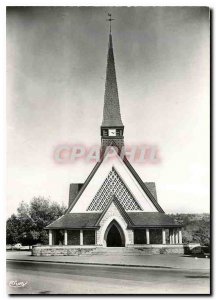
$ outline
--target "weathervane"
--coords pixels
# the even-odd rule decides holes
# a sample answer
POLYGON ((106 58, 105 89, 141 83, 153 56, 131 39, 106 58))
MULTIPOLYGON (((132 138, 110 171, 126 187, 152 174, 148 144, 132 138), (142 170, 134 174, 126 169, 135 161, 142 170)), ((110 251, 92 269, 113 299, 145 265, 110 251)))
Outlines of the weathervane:
POLYGON ((109 19, 107 19, 105 20, 110 22, 110 34, 111 32, 111 22, 116 19, 111 18, 111 14, 109 13, 108 12, 109 19))

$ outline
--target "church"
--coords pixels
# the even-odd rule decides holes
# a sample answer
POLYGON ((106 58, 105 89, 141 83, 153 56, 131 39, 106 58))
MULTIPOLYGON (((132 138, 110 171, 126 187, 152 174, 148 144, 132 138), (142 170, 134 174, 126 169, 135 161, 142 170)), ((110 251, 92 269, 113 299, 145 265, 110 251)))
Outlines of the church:
POLYGON ((101 127, 101 159, 96 164, 84 183, 71 183, 69 190, 69 204, 66 213, 58 219, 46 227, 49 233, 49 246, 33 247, 33 255, 74 255, 104 250, 108 251, 113 247, 123 248, 149 254, 178 253, 183 253, 182 234, 182 225, 177 223, 172 217, 166 214, 160 205, 157 196, 155 182, 144 182, 137 173, 129 161, 126 156, 120 156, 120 152, 124 144, 124 127, 121 116, 116 74, 114 56, 111 28, 111 15, 110 17, 110 27, 108 47, 106 76, 102 126, 101 127), (117 151, 116 159, 106 160, 106 151, 107 147, 114 147, 117 151))

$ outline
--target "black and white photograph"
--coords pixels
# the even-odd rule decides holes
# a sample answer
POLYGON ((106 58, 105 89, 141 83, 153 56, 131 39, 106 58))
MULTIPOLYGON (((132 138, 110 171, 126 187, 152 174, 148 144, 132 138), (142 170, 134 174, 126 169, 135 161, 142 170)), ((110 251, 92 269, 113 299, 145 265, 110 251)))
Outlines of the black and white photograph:
POLYGON ((210 172, 210 8, 205 6, 6 6, 6 114, 7 146, 6 291, 10 295, 209 295, 211 291, 210 172))

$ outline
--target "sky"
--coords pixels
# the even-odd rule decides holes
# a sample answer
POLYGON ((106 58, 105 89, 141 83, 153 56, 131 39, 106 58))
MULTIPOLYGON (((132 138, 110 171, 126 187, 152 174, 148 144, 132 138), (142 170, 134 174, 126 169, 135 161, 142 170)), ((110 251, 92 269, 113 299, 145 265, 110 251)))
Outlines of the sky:
POLYGON ((209 124, 210 120, 209 39, 209 10, 204 7, 9 7, 7 11, 7 210, 8 216, 16 212, 17 207, 22 200, 29 202, 33 197, 43 196, 61 204, 68 205, 69 184, 73 182, 84 182, 95 164, 82 161, 61 165, 53 161, 53 151, 59 145, 65 144, 100 145, 100 127, 102 120, 109 27, 106 21, 107 13, 111 12, 114 19, 112 26, 113 43, 122 120, 125 127, 124 135, 126 145, 156 145, 160 153, 161 161, 157 164, 132 164, 144 182, 156 181, 158 202, 167 213, 208 213, 210 205, 209 186, 209 124))

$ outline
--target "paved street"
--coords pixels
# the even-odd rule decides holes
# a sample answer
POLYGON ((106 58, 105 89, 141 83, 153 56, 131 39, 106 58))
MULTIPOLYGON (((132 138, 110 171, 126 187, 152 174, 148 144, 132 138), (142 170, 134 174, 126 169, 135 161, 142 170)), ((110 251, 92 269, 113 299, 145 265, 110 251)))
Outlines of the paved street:
POLYGON ((64 263, 89 264, 95 264, 124 266, 132 266, 155 267, 185 269, 192 270, 190 269, 203 270, 210 270, 210 259, 193 257, 181 255, 128 255, 115 253, 111 253, 108 255, 87 255, 65 256, 32 256, 30 251, 7 251, 7 259, 10 260, 38 261, 47 262, 60 262, 64 263))
POLYGON ((167 294, 177 293, 188 294, 209 293, 209 286, 210 282, 208 270, 198 270, 151 268, 145 268, 104 266, 100 266, 58 263, 26 261, 17 261, 7 261, 7 279, 8 293, 13 294, 103 294, 167 294), (24 282, 25 287, 10 287, 13 281, 17 281, 17 283, 24 282))

